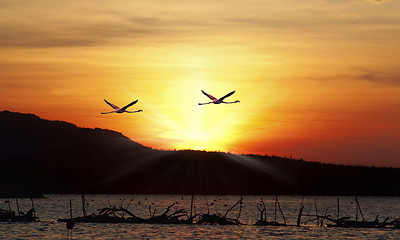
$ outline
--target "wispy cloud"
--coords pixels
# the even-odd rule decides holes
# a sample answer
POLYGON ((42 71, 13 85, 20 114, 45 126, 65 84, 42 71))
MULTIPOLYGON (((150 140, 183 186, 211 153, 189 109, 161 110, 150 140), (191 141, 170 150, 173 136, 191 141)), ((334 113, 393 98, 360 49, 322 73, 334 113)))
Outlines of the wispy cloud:
POLYGON ((367 69, 353 68, 351 69, 345 69, 342 73, 338 72, 334 74, 329 74, 329 73, 322 75, 309 75, 305 73, 304 75, 298 75, 289 79, 289 81, 293 78, 303 81, 312 81, 324 83, 331 82, 342 82, 347 83, 351 82, 368 83, 375 83, 384 86, 391 86, 400 87, 400 73, 397 68, 389 69, 367 69))
POLYGON ((357 79, 368 82, 384 84, 385 85, 391 85, 400 86, 400 72, 396 69, 392 69, 392 71, 374 70, 364 70, 364 73, 361 73, 354 77, 357 79))
POLYGON ((391 1, 392 0, 364 0, 373 4, 379 4, 391 1))
MULTIPOLYGON (((291 8, 277 12, 269 12, 268 7, 272 4, 263 3, 259 8, 265 7, 269 14, 262 14, 255 4, 250 4, 247 9, 239 14, 230 14, 226 11, 219 10, 215 12, 202 12, 195 9, 185 8, 185 12, 179 11, 171 7, 158 12, 135 11, 119 8, 108 10, 106 6, 85 13, 86 8, 66 7, 65 11, 78 11, 65 17, 66 13, 58 15, 54 14, 43 15, 43 10, 37 6, 30 9, 25 9, 8 2, 3 10, 6 21, 0 22, 0 47, 6 48, 11 47, 69 47, 134 44, 139 41, 144 42, 202 42, 222 41, 223 37, 233 40, 253 36, 271 41, 280 41, 292 38, 316 38, 328 40, 346 35, 347 39, 357 38, 366 33, 370 36, 389 36, 397 29, 400 18, 392 15, 378 17, 367 15, 340 15, 340 10, 328 11, 304 6, 299 9, 291 8), (249 9, 258 11, 253 14, 249 9)), ((379 3, 383 1, 369 1, 379 3)))

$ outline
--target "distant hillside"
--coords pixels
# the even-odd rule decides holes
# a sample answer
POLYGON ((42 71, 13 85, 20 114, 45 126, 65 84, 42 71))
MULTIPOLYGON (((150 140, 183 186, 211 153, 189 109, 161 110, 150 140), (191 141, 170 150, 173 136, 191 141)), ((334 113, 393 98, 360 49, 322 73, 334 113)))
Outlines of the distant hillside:
POLYGON ((359 167, 317 163, 278 157, 251 155, 238 155, 226 153, 197 151, 161 151, 150 149, 130 140, 118 132, 100 129, 79 128, 72 124, 59 121, 48 121, 31 114, 25 114, 3 111, 0 115, 0 192, 15 191, 24 192, 28 191, 47 193, 156 193, 179 194, 289 194, 312 195, 400 195, 400 169, 394 168, 359 167))
POLYGON ((136 148, 143 148, 143 146, 132 141, 118 132, 98 128, 94 129, 86 128, 80 128, 73 124, 61 121, 51 121, 42 119, 32 114, 26 114, 4 111, 0 113, 0 155, 22 156, 47 151, 51 151, 58 148, 85 148, 97 146, 113 147, 120 146, 120 143, 127 144, 131 147, 136 148))

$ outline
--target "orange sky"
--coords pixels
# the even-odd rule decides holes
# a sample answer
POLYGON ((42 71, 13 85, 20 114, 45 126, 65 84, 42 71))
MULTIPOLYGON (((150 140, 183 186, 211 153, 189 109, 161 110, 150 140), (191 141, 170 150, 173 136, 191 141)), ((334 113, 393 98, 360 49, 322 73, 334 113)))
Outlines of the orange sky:
POLYGON ((45 119, 69 121, 83 127, 98 127, 116 130, 144 145, 162 149, 185 148, 287 156, 322 162, 400 167, 400 1, 329 0, 302 1, 298 0, 200 1, 56 1, 52 0, 20 1, 0 1, 0 110, 34 113, 45 119), (140 101, 129 110, 143 109, 143 113, 99 115, 103 111, 111 111, 110 107, 104 103, 103 98, 121 107, 135 99, 140 101), (236 93, 225 100, 241 100, 239 104, 197 106, 198 102, 208 101, 201 89, 219 98, 234 89, 236 93))

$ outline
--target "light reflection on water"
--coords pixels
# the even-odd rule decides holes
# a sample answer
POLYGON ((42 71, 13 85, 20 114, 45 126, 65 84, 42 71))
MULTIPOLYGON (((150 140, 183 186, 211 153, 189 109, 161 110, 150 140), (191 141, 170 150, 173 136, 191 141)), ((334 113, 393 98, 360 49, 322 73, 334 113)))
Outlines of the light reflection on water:
MULTIPOLYGON (((256 207, 261 197, 263 198, 267 208, 267 220, 274 220, 274 196, 247 196, 243 196, 243 207, 239 222, 248 225, 233 226, 183 225, 143 224, 111 224, 77 223, 71 233, 65 227, 65 223, 55 222, 59 218, 69 218, 69 202, 72 198, 74 218, 82 215, 81 195, 47 195, 48 198, 34 200, 37 214, 42 222, 36 223, 0 223, 0 239, 138 239, 230 239, 235 238, 258 239, 308 239, 312 238, 319 239, 400 239, 400 230, 394 229, 352 229, 316 227, 314 222, 310 222, 306 225, 301 227, 290 226, 289 227, 252 226, 259 218, 259 212, 256 207)), ((110 204, 119 206, 122 202, 124 207, 133 199, 129 206, 129 210, 139 217, 149 218, 149 204, 152 211, 156 210, 156 215, 163 213, 168 206, 178 200, 177 208, 184 208, 189 213, 191 196, 165 195, 85 195, 87 203, 86 210, 89 214, 100 208, 106 207, 110 204)), ((378 214, 382 222, 386 217, 400 218, 400 198, 394 197, 358 197, 365 220, 374 220, 378 214)), ((296 224, 297 216, 303 197, 299 196, 278 196, 286 220, 290 224, 296 224)), ((241 196, 207 196, 210 214, 219 213, 224 214, 235 202, 239 200, 241 196)), ((320 214, 326 211, 335 218, 337 213, 337 197, 315 197, 318 210, 320 214)), ((354 219, 356 212, 355 197, 340 197, 340 217, 349 216, 354 219)), ((195 213, 207 213, 206 196, 196 196, 195 213)), ((304 197, 305 208, 303 214, 315 214, 314 197, 304 197)), ((30 209, 32 203, 28 200, 19 200, 20 209, 25 212, 30 209)), ((238 213, 238 207, 229 212, 228 217, 236 218, 238 213)), ((3 198, 0 203, 0 208, 9 209, 3 198)), ((311 217, 303 216, 302 221, 309 221, 311 217)), ((15 210, 15 200, 11 200, 11 207, 15 210)), ((283 222, 282 217, 278 215, 276 220, 283 222)), ((358 214, 359 220, 362 217, 358 214)))

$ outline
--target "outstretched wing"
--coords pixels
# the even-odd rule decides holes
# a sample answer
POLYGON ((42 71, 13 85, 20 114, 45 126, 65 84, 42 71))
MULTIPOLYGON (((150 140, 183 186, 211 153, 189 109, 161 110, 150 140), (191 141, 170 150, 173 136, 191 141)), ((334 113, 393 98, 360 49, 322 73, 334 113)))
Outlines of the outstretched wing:
POLYGON ((113 108, 115 109, 119 109, 119 107, 111 103, 104 99, 105 102, 113 108))
POLYGON ((229 93, 219 99, 221 101, 235 93, 235 91, 233 91, 229 93))
POLYGON ((125 110, 129 107, 137 103, 139 101, 137 100, 135 101, 134 101, 127 105, 122 108, 122 110, 125 110))
POLYGON ((201 90, 203 94, 210 98, 210 99, 214 101, 218 100, 218 99, 209 94, 206 93, 202 90, 201 90))

